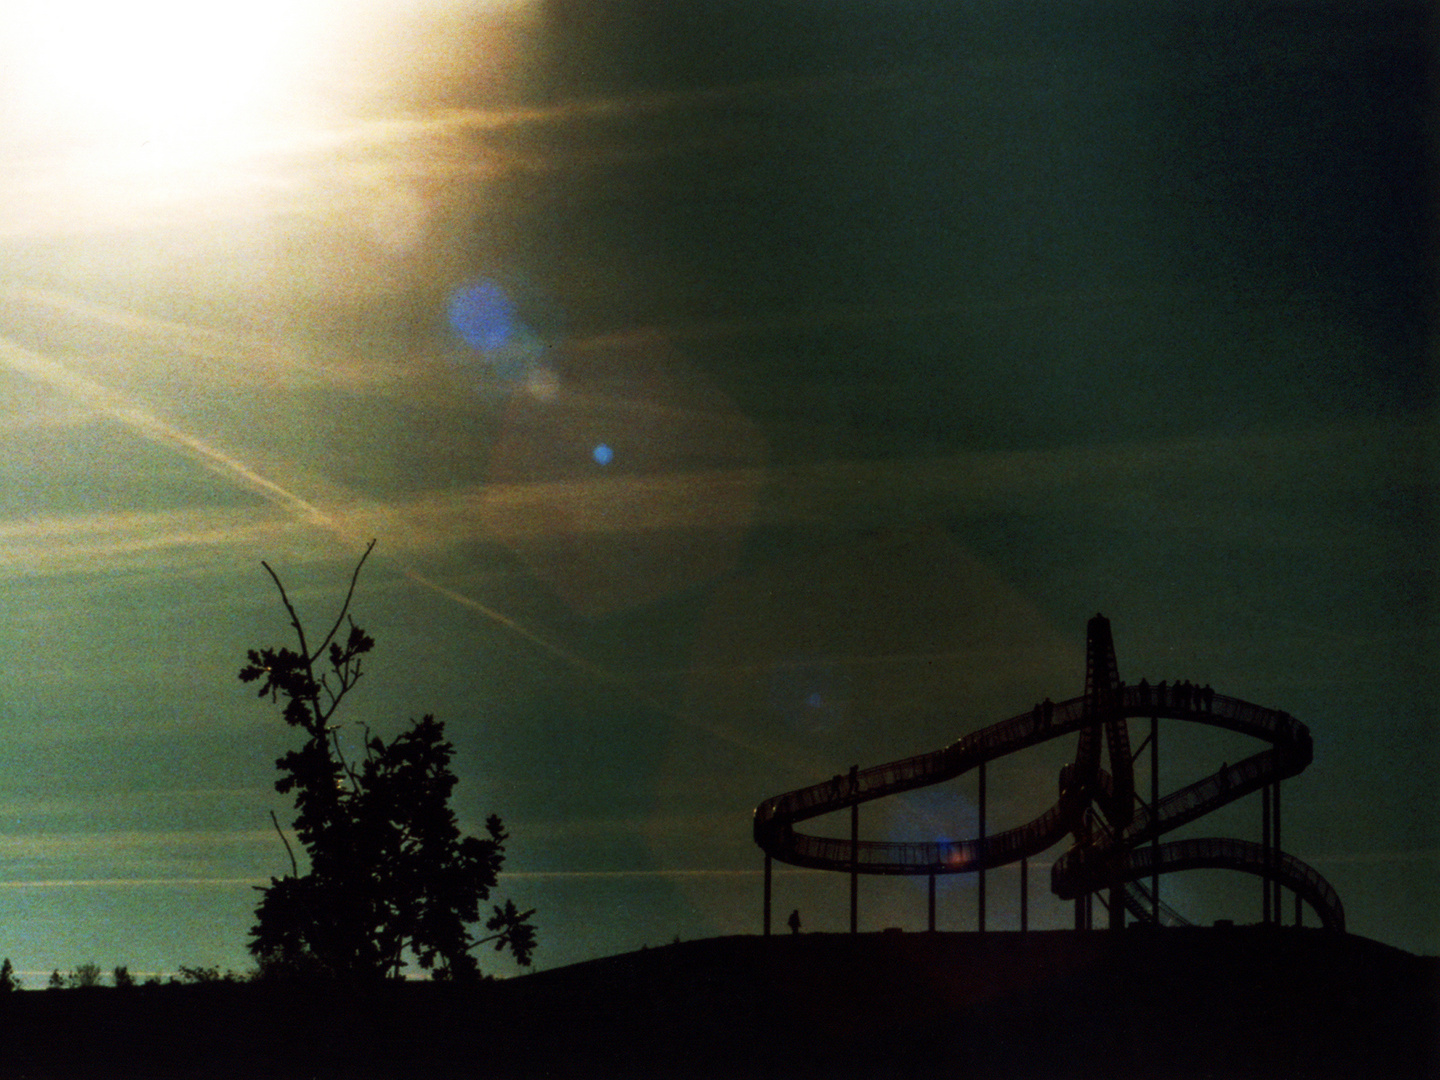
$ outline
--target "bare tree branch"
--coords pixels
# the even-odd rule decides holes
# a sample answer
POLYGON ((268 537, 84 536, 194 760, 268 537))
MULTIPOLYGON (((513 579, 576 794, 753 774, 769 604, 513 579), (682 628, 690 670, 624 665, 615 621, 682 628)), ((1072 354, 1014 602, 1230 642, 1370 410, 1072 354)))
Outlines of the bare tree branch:
POLYGON ((289 599, 286 591, 278 576, 271 566, 262 559, 261 564, 274 582, 280 594, 282 602, 288 613, 299 642, 301 655, 310 663, 311 658, 307 647, 303 624, 289 599))
POLYGON ((359 781, 357 775, 346 759, 338 737, 338 726, 332 726, 330 730, 331 740, 337 760, 342 770, 349 778, 353 787, 358 789, 359 781))
POLYGON ((321 642, 314 655, 306 657, 312 661, 320 656, 334 638, 345 619, 354 594, 360 572, 366 560, 376 545, 377 540, 372 538, 358 562, 354 570, 344 602, 335 622, 330 631, 321 642))
MULTIPOLYGON (((300 657, 305 667, 305 673, 310 682, 314 685, 313 659, 309 652, 303 625, 278 575, 268 563, 262 560, 261 564, 275 583, 297 636, 300 657)), ((317 693, 306 699, 317 729, 323 729, 328 713, 322 711, 317 693)))
POLYGON ((298 878, 298 865, 292 849, 280 826, 275 812, 271 810, 270 815, 275 828, 283 843, 289 856, 292 867, 292 876, 298 878))

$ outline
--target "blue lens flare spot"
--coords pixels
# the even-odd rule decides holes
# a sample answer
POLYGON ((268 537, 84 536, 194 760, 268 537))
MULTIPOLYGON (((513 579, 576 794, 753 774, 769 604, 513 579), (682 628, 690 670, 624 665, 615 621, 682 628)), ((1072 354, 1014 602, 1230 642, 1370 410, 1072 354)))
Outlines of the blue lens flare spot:
POLYGON ((485 352, 492 352, 503 348, 515 339, 518 329, 515 303, 500 286, 486 280, 458 287, 450 293, 447 314, 451 327, 472 347, 485 352))
POLYGON ((592 452, 592 456, 596 463, 603 466, 609 464, 613 459, 614 453, 611 447, 607 444, 601 443, 596 446, 592 452))

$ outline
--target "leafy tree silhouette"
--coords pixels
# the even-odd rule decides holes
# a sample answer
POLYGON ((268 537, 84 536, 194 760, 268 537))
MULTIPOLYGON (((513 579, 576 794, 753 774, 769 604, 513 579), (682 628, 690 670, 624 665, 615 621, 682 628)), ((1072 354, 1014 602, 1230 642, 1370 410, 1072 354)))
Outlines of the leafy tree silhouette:
POLYGON ((80 965, 70 972, 66 980, 66 985, 71 988, 92 988, 102 986, 103 972, 98 964, 90 962, 80 965))
POLYGON ((359 575, 376 542, 372 540, 356 565, 345 600, 328 634, 313 648, 278 574, 263 561, 289 616, 298 647, 251 649, 239 680, 260 683, 259 696, 282 702, 285 721, 305 734, 304 745, 278 758, 277 792, 294 795, 297 814, 292 826, 308 858, 308 871, 301 875, 293 850, 275 821, 290 856, 292 873, 263 887, 249 946, 264 974, 360 979, 399 975, 407 951, 436 978, 475 979, 480 970, 471 950, 484 942, 511 951, 519 965, 528 966, 535 946, 534 909, 522 912, 510 901, 495 907, 485 926, 492 933, 477 940, 470 931, 498 878, 508 838, 498 815, 487 818, 485 839, 462 835, 449 801, 457 780, 450 766, 454 746, 444 739, 444 724, 428 714, 387 743, 364 729, 363 760, 347 761, 332 717, 363 674, 362 661, 375 642, 349 615, 359 575))

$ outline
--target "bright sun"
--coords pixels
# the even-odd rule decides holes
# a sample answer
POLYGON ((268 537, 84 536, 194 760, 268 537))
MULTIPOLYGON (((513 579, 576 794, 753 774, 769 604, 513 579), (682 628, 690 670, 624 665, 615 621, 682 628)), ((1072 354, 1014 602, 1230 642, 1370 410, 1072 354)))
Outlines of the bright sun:
POLYGON ((300 0, 248 0, 244 3, 213 3, 202 0, 19 0, 2 20, 10 38, 6 59, 12 71, 11 90, 20 92, 28 118, 69 131, 146 138, 193 137, 246 119, 277 101, 294 69, 307 6, 300 0))

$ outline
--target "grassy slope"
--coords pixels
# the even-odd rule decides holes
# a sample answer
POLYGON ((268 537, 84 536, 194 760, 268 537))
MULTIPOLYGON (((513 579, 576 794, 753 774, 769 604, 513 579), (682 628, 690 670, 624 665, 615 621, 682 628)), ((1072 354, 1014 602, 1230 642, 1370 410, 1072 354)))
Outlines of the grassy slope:
POLYGON ((392 985, 353 995, 246 985, 23 993, 0 1005, 0 1072, 7 1076, 402 1077, 886 1077, 1412 1077, 1440 1076, 1440 964, 1363 939, 1309 931, 1238 928, 1103 933, 815 935, 711 939, 646 950, 468 989, 431 984, 392 985))

